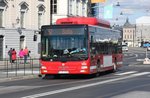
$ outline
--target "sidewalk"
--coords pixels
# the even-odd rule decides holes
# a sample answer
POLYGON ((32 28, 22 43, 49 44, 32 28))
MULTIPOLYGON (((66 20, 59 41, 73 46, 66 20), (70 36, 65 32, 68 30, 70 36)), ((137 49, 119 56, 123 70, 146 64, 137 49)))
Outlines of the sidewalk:
POLYGON ((10 63, 9 60, 4 60, 2 61, 1 59, 0 64, 0 69, 2 66, 6 66, 17 65, 15 64, 20 65, 24 65, 22 66, 27 65, 33 65, 31 64, 35 65, 39 65, 39 60, 35 59, 31 59, 27 60, 27 63, 26 64, 22 63, 25 61, 21 60, 23 61, 16 60, 16 62, 14 63, 10 63))
POLYGON ((28 79, 39 78, 39 76, 37 75, 28 75, 26 76, 22 76, 12 77, 4 78, 0 78, 0 83, 5 82, 13 81, 20 80, 28 79))
POLYGON ((6 81, 19 80, 31 78, 37 78, 40 72, 40 67, 39 60, 35 59, 29 59, 31 60, 27 60, 27 64, 21 63, 18 61, 14 63, 13 64, 8 61, 9 60, 0 61, 0 82, 6 81))

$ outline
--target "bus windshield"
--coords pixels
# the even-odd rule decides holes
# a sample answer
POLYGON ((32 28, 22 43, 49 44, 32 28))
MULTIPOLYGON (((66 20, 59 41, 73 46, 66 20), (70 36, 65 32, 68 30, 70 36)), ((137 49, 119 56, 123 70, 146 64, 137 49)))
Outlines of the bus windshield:
MULTIPOLYGON (((41 56, 42 60, 55 61, 60 61, 65 59, 66 61, 83 60, 87 59, 88 55, 87 48, 88 44, 87 37, 86 38, 85 33, 81 34, 66 34, 68 35, 61 34, 55 35, 51 34, 53 35, 42 36, 42 54, 41 56)), ((59 30, 60 32, 60 27, 59 30)))

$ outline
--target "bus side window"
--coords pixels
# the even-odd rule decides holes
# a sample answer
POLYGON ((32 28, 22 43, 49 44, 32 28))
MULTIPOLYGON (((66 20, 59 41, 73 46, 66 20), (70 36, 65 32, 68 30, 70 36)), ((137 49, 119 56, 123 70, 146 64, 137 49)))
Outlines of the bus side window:
POLYGON ((93 36, 91 36, 90 39, 90 49, 91 53, 93 53, 93 49, 94 51, 95 49, 93 41, 93 36))
POLYGON ((90 45, 92 48, 93 40, 93 36, 91 36, 90 41, 90 45))

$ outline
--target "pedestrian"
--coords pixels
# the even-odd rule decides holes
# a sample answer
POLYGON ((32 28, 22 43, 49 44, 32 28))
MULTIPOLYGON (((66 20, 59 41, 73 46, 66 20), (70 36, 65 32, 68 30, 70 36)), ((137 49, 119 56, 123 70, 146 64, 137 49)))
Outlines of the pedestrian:
POLYGON ((9 60, 11 64, 12 62, 12 48, 10 48, 9 52, 8 50, 9 60))
POLYGON ((23 49, 24 55, 24 63, 27 63, 28 52, 29 52, 28 48, 26 46, 24 50, 23 49))
POLYGON ((12 62, 13 64, 16 59, 16 54, 17 54, 14 48, 12 51, 12 62))
POLYGON ((29 49, 28 54, 29 59, 30 57, 30 55, 31 51, 29 49))
POLYGON ((21 63, 22 63, 21 60, 22 61, 24 56, 24 52, 22 48, 21 51, 20 49, 18 56, 19 54, 20 62, 21 63))

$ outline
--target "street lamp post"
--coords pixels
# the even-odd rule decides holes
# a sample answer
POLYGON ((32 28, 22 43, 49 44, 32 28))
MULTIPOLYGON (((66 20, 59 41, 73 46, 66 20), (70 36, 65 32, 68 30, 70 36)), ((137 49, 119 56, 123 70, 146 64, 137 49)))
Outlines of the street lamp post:
POLYGON ((135 31, 133 29, 133 46, 134 48, 135 38, 135 31))
POLYGON ((141 30, 141 45, 142 43, 143 39, 142 35, 143 36, 142 32, 142 28, 141 30))
POLYGON ((92 16, 91 13, 91 0, 88 0, 88 3, 87 6, 88 4, 87 9, 87 16, 92 16))

